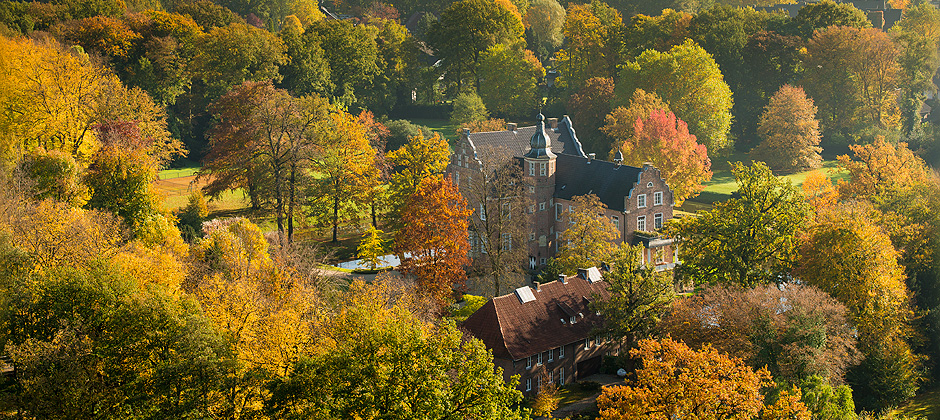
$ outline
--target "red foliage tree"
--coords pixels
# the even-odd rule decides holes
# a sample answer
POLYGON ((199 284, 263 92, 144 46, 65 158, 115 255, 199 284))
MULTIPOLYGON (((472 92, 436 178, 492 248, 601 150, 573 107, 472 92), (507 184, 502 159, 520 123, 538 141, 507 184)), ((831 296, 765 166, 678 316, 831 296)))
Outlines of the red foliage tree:
POLYGON ((465 267, 469 264, 468 219, 472 212, 454 184, 447 178, 437 176, 424 179, 402 212, 401 218, 404 226, 396 235, 396 251, 401 257, 406 253, 411 254, 406 258, 402 258, 401 271, 414 276, 419 290, 435 298, 441 306, 450 300, 455 288, 460 288, 466 277, 465 267))

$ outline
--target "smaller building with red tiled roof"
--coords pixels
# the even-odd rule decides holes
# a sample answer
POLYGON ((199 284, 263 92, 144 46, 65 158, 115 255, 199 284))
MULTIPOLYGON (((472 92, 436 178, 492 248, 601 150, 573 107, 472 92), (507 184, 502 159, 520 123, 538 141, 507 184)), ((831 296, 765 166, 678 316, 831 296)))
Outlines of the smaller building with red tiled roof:
POLYGON ((514 375, 520 375, 519 389, 528 395, 535 394, 547 381, 562 385, 598 372, 604 355, 618 354, 620 343, 597 335, 604 322, 602 315, 592 310, 589 304, 596 299, 607 299, 609 295, 606 282, 597 268, 579 270, 578 276, 560 276, 559 280, 530 287, 522 287, 509 294, 493 298, 469 317, 462 325, 466 331, 483 342, 493 352, 495 365, 502 368, 505 380, 514 375))

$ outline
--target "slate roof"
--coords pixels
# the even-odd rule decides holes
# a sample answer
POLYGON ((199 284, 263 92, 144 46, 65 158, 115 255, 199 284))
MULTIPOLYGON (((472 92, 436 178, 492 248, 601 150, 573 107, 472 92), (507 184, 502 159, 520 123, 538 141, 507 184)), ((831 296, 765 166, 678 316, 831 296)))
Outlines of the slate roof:
MULTIPOLYGON (((499 131, 470 133, 468 137, 478 154, 484 154, 495 151, 503 155, 505 159, 526 155, 530 148, 530 141, 536 130, 536 126, 519 127, 514 131, 505 130, 499 131)), ((551 141, 552 151, 557 154, 565 154, 586 157, 578 140, 570 119, 565 115, 558 123, 557 128, 552 129, 547 127, 545 131, 551 141)))
POLYGON ((629 197, 634 184, 638 182, 642 168, 623 165, 619 166, 611 162, 587 159, 569 155, 558 155, 556 163, 555 197, 570 200, 574 197, 587 194, 595 194, 610 210, 626 211, 624 197, 629 197))
POLYGON ((464 322, 461 326, 493 351, 494 357, 511 360, 517 360, 589 337, 594 329, 603 325, 603 319, 588 307, 589 302, 595 298, 607 299, 609 294, 606 281, 589 282, 586 275, 568 277, 567 285, 558 280, 540 285, 540 291, 531 290, 536 300, 523 304, 515 292, 491 299, 464 322), (576 314, 578 321, 574 324, 569 323, 570 314, 576 314))

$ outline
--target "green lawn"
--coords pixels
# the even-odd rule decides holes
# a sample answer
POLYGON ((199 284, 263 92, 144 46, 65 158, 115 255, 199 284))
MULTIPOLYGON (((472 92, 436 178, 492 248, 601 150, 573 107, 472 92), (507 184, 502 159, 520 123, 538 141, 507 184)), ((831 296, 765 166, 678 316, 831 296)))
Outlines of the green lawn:
POLYGON ((922 418, 926 420, 940 420, 940 387, 924 393, 912 399, 903 406, 893 411, 896 414, 917 418, 922 418))
POLYGON ((452 125, 449 120, 441 119, 430 119, 416 118, 408 120, 414 124, 426 126, 431 129, 431 130, 441 134, 441 136, 446 138, 449 140, 456 140, 457 138, 455 131, 456 126, 452 125))
MULTIPOLYGON (((706 188, 700 195, 686 201, 678 210, 691 213, 701 210, 710 210, 714 202, 726 201, 737 188, 737 184, 730 168, 730 163, 738 161, 749 162, 748 155, 741 153, 737 153, 727 157, 713 159, 713 178, 704 184, 706 188)), ((801 187, 806 178, 813 172, 820 172, 830 178, 834 183, 847 177, 847 173, 838 170, 837 161, 833 160, 823 161, 823 166, 819 169, 783 175, 797 187, 801 187)))

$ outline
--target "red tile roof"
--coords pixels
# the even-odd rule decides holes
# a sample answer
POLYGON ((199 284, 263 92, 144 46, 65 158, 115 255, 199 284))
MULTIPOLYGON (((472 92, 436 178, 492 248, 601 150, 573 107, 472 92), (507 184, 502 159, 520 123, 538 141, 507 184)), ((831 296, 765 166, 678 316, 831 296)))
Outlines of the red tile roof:
POLYGON ((592 283, 580 276, 567 277, 567 284, 557 281, 542 284, 539 291, 532 289, 535 300, 523 304, 516 292, 491 299, 464 322, 462 327, 482 341, 493 351, 494 357, 511 360, 518 360, 554 348, 582 340, 590 336, 593 330, 603 324, 603 319, 588 307, 590 301, 596 298, 606 299, 609 295, 606 282, 602 280, 592 283), (575 324, 571 324, 569 313, 579 314, 575 324))

